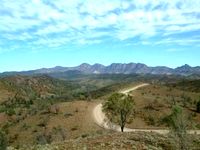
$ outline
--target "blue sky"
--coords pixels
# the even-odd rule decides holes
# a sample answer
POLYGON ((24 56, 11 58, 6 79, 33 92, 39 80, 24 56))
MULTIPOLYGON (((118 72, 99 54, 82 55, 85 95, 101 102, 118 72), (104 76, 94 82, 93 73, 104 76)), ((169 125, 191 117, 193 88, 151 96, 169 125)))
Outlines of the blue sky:
POLYGON ((0 0, 0 72, 15 70, 14 71, 35 69, 44 67, 65 66, 75 66, 84 62, 92 64, 99 63, 106 65, 116 62, 122 63, 137 62, 144 63, 150 66, 160 66, 165 65, 173 68, 181 65, 188 64, 192 66, 200 66, 200 0, 106 0, 15 0, 0 0))

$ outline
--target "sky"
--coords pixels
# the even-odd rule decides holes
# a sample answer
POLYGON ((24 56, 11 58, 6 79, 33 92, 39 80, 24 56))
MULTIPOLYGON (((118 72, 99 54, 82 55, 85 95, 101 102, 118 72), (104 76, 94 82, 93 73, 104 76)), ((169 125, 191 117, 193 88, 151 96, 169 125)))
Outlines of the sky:
POLYGON ((140 63, 144 63, 150 66, 166 66, 174 68, 186 64, 193 66, 200 66, 200 0, 0 0, 0 72, 9 71, 18 71, 59 66, 76 66, 82 63, 91 63, 89 64, 100 63, 106 65, 113 63, 127 63, 131 62, 140 63))

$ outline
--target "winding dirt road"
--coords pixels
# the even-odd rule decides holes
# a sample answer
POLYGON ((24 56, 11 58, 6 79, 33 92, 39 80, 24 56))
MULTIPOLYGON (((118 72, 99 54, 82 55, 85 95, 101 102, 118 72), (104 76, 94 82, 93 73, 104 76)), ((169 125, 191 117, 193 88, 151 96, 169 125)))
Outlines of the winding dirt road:
MULTIPOLYGON (((113 130, 116 131, 121 132, 121 130, 120 126, 116 125, 113 123, 108 121, 108 120, 105 115, 102 111, 102 105, 101 103, 97 105, 96 105, 93 111, 93 113, 94 119, 96 124, 105 129, 113 130)), ((161 134, 166 134, 170 131, 169 130, 163 129, 138 129, 124 128, 124 132, 136 132, 140 131, 141 133, 141 131, 146 132, 155 132, 161 134)), ((150 85, 146 83, 143 83, 128 89, 120 91, 120 93, 127 94, 131 91, 133 91, 139 88, 150 85)), ((200 134, 200 130, 189 130, 188 133, 191 134, 200 134)))

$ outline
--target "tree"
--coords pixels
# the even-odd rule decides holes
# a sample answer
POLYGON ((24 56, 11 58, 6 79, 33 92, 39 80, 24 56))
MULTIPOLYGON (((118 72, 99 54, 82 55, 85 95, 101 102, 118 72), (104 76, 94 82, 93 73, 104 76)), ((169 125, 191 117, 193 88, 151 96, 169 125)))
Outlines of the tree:
POLYGON ((120 125, 122 133, 124 130, 125 124, 127 123, 128 119, 128 118, 133 111, 134 105, 134 101, 132 96, 119 93, 115 93, 109 97, 107 101, 103 104, 103 110, 106 114, 109 120, 114 122, 120 125))
POLYGON ((187 130, 189 126, 190 123, 189 118, 189 117, 185 115, 187 114, 184 114, 182 108, 179 106, 175 105, 172 109, 172 112, 170 116, 169 115, 170 119, 170 124, 169 124, 171 128, 172 133, 174 133, 175 137, 178 139, 179 147, 181 150, 187 150, 188 148, 189 143, 188 141, 187 134, 187 130))
POLYGON ((196 104, 196 110, 199 114, 200 112, 200 99, 196 104))
POLYGON ((0 150, 6 150, 7 144, 7 140, 5 136, 4 131, 3 133, 0 129, 0 150))

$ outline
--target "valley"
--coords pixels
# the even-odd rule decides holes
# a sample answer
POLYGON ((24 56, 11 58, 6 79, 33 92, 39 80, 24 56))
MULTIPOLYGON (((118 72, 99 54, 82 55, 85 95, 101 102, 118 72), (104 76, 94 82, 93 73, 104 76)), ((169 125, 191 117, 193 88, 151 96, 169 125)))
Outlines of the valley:
MULTIPOLYGON (((196 105, 199 99, 200 95, 198 84, 196 84, 199 80, 195 78, 191 79, 187 77, 181 77, 161 75, 148 75, 132 74, 128 75, 118 74, 106 74, 94 75, 90 74, 76 77, 66 80, 50 77, 46 75, 23 76, 21 75, 8 76, 0 78, 0 124, 1 130, 5 133, 10 147, 20 148, 34 145, 32 148, 48 144, 52 145, 56 143, 64 147, 68 147, 70 142, 82 141, 74 145, 78 146, 87 139, 94 141, 98 141, 100 137, 107 139, 113 137, 119 138, 119 134, 112 130, 102 128, 102 117, 100 122, 95 121, 94 114, 95 109, 109 97, 112 93, 116 92, 127 93, 133 96, 135 104, 134 108, 134 112, 127 123, 125 131, 133 131, 137 133, 124 133, 124 138, 130 136, 139 134, 141 132, 151 132, 141 134, 152 136, 156 139, 159 138, 168 138, 168 146, 173 147, 172 137, 165 137, 169 134, 163 136, 159 133, 167 133, 169 125, 168 117, 174 104, 176 104, 183 108, 184 113, 188 115, 190 119, 188 129, 198 133, 200 126, 200 113, 196 112, 196 105), (157 133, 150 133, 155 131, 157 133)), ((192 146, 198 141, 200 135, 189 135, 194 137, 192 146)), ((134 146, 141 147, 139 143, 134 146)))

